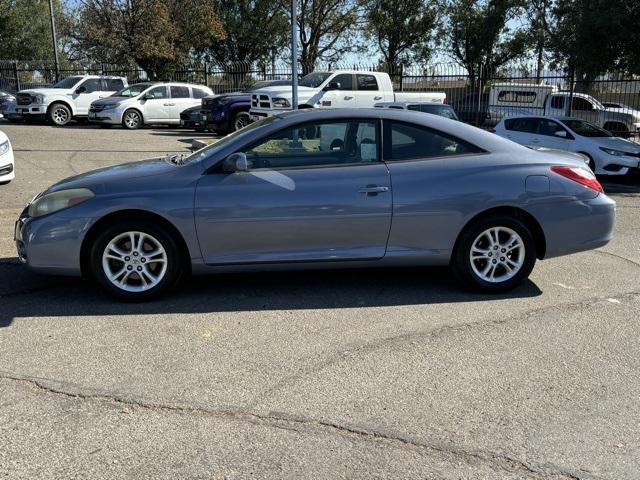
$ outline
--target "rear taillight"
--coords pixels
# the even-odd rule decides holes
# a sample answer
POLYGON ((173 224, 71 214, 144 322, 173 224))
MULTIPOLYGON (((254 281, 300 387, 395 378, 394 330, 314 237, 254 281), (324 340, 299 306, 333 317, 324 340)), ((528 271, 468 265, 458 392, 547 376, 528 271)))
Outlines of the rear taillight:
POLYGON ((604 193, 603 187, 599 182, 593 172, 585 168, 568 166, 552 166, 550 170, 555 173, 578 183, 600 193, 604 193))

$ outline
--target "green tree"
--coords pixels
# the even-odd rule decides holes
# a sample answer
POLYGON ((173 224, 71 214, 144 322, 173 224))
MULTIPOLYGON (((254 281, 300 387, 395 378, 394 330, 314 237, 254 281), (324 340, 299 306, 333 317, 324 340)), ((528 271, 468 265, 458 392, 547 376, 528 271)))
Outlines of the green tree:
POLYGON ((392 70, 399 65, 417 57, 424 63, 430 57, 433 38, 438 16, 438 11, 435 5, 421 0, 368 0, 365 5, 367 22, 365 32, 373 37, 386 65, 392 70))
POLYGON ((211 44, 208 50, 212 59, 221 64, 262 61, 276 55, 287 46, 290 30, 286 10, 287 1, 283 0, 214 0, 213 2, 224 26, 226 34, 225 38, 217 39, 211 44))
MULTIPOLYGON (((48 0, 0 0, 0 59, 53 61, 53 52, 50 23, 50 16, 48 0)), ((59 0, 54 0, 54 12, 58 26, 66 25, 65 13, 59 0)), ((61 45, 64 40, 63 32, 59 29, 59 37, 61 45)))
POLYGON ((483 79, 492 76, 499 68, 520 57, 526 52, 530 39, 529 32, 525 29, 512 30, 510 26, 513 20, 521 13, 523 3, 519 0, 456 0, 447 4, 447 10, 449 21, 447 28, 447 35, 452 54, 455 60, 467 69, 472 78, 476 78, 482 73, 483 79))
POLYGON ((85 52, 89 59, 101 62, 127 64, 133 61, 147 72, 151 78, 161 78, 169 76, 176 68, 187 63, 193 50, 202 50, 224 36, 224 29, 213 3, 208 0, 86 0, 80 9, 75 35, 78 48, 85 52))

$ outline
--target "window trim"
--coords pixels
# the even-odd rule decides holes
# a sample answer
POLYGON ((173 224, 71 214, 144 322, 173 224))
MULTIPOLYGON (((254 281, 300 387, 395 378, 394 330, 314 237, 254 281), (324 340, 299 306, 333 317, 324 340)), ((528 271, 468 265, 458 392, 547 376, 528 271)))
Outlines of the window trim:
POLYGON ((382 124, 382 161, 386 163, 399 163, 404 162, 427 161, 438 159, 458 158, 463 157, 489 154, 490 152, 480 147, 473 143, 446 132, 441 131, 431 127, 420 124, 399 120, 383 119, 382 124), (404 124, 413 127, 426 129, 436 133, 445 137, 450 137, 459 140, 476 148, 480 151, 459 154, 447 155, 442 155, 427 157, 413 157, 399 160, 395 160, 391 158, 387 159, 385 153, 386 153, 385 144, 385 133, 387 130, 386 123, 390 125, 394 122, 404 124))
MULTIPOLYGON (((278 130, 273 131, 242 147, 242 150, 237 150, 232 153, 244 153, 248 150, 264 140, 282 131, 293 127, 304 128, 304 126, 316 123, 333 123, 356 122, 368 122, 375 123, 376 133, 378 140, 376 147, 377 160, 368 162, 356 162, 318 165, 308 165, 281 167, 266 167, 251 169, 247 172, 232 172, 235 173, 250 173, 256 171, 271 171, 294 170, 343 167, 356 166, 365 166, 385 164, 383 157, 382 146, 382 141, 383 137, 381 119, 368 117, 358 118, 351 117, 346 119, 338 119, 329 121, 315 120, 300 123, 293 125, 286 126, 278 130)), ((212 173, 220 173, 224 162, 224 158, 216 164, 219 165, 210 172, 212 173)))

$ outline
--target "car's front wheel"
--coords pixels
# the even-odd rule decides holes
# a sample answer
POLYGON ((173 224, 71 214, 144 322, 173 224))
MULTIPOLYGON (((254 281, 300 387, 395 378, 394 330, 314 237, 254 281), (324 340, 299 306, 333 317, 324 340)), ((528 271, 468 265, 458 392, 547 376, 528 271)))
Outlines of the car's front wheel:
POLYGON ((48 115, 49 119, 54 125, 59 126, 65 126, 70 122, 72 118, 72 114, 70 109, 65 105, 61 103, 56 103, 49 108, 48 115))
POLYGON ((529 276, 535 264, 536 258, 535 242, 532 233, 526 224, 517 218, 505 215, 493 215, 473 222, 465 228, 458 241, 452 259, 452 268, 456 276, 465 284, 477 290, 496 293, 507 291, 513 289, 529 276))
POLYGON ((140 128, 143 124, 142 114, 136 110, 130 109, 125 112, 123 116, 122 123, 125 128, 130 129, 136 129, 140 128))
POLYGON ((234 131, 240 130, 251 123, 249 114, 246 112, 238 112, 234 117, 232 126, 234 131))
POLYGON ((138 221, 134 222, 126 221, 104 229, 96 238, 90 251, 90 267, 93 278, 111 294, 124 301, 145 301, 156 297, 175 285, 181 278, 184 268, 181 252, 174 238, 164 229, 152 223, 138 221))

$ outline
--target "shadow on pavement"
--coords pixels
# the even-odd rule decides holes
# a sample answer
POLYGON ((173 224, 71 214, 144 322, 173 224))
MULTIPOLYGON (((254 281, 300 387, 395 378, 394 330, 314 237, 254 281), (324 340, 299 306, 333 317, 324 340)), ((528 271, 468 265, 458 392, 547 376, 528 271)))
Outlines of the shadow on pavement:
POLYGON ((91 282, 80 279, 44 276, 33 273, 12 258, 0 259, 0 327, 7 327, 17 317, 32 317, 133 315, 281 310, 325 309, 429 304, 486 301, 505 298, 523 298, 539 296, 542 292, 533 282, 528 281, 514 291, 499 295, 484 295, 465 291, 454 282, 447 268, 412 268, 335 270, 230 274, 195 277, 188 280, 174 292, 162 299, 147 303, 133 304, 119 303, 99 291, 91 282))
POLYGON ((598 178, 607 194, 635 194, 640 193, 640 174, 633 174, 617 177, 600 177, 598 178))

